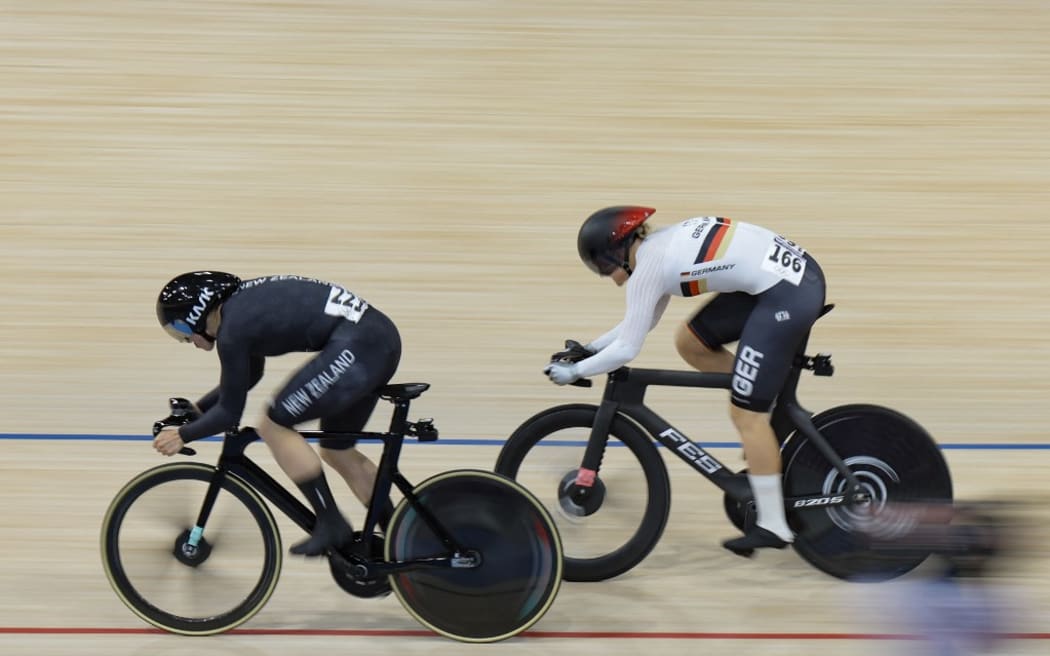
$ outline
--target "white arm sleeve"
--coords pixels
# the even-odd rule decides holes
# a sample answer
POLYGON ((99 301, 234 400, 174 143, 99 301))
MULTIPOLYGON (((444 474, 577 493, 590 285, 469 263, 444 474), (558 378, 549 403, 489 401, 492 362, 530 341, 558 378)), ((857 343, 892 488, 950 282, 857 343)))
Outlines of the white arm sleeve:
POLYGON ((594 353, 596 353, 603 349, 615 340, 622 328, 623 322, 622 322, 609 331, 587 344, 586 348, 594 353))
MULTIPOLYGON (((596 353, 612 343, 618 336, 623 325, 622 322, 606 333, 584 346, 593 353, 596 353)), ((659 322, 667 306, 670 299, 670 295, 664 294, 657 303, 654 313, 653 319, 649 329, 651 331, 659 322)))
POLYGON ((648 332, 657 324, 668 304, 669 296, 663 290, 660 283, 662 265, 660 257, 652 257, 641 263, 627 283, 627 308, 624 320, 615 328, 587 345, 592 349, 601 348, 596 354, 577 363, 577 372, 580 377, 588 377, 614 370, 634 359, 640 351, 648 332))

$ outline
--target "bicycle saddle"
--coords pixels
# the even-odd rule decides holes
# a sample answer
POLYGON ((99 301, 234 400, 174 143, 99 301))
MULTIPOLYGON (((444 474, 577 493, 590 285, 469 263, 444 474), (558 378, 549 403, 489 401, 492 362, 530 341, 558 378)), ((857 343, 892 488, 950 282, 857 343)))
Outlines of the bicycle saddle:
POLYGON ((422 393, 428 389, 430 385, 426 383, 406 383, 402 384, 391 384, 380 388, 378 392, 381 398, 389 400, 407 400, 419 397, 422 393))

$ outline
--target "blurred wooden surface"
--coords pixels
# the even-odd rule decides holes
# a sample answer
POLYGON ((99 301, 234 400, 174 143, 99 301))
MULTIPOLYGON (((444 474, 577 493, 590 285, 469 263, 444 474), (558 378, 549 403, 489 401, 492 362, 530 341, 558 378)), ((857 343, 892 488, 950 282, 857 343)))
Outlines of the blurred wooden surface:
MULTIPOLYGON (((944 444, 1045 444, 1050 266, 1047 261, 1050 133, 1050 11, 1036 0, 1001 3, 933 1, 868 3, 745 1, 340 2, 0 0, 0 257, 2 433, 143 435, 170 395, 197 395, 217 380, 215 357, 176 345, 156 327, 152 306, 160 285, 181 271, 217 267, 247 276, 291 272, 343 282, 400 323, 406 347, 398 380, 425 380, 434 386, 415 407, 416 416, 434 416, 445 437, 502 439, 529 414, 557 402, 595 400, 597 391, 554 388, 539 374, 548 354, 566 338, 590 339, 620 320, 623 292, 580 266, 573 241, 581 219, 598 207, 625 202, 652 205, 657 226, 700 214, 724 215, 769 226, 801 243, 821 260, 837 310, 818 324, 811 350, 835 353, 836 377, 803 380, 802 400, 814 410, 845 402, 884 403, 914 416, 944 444)), ((114 491, 135 472, 157 462, 144 442, 7 442, 0 477, 8 539, 0 547, 4 626, 132 626, 136 622, 105 587, 95 547, 98 520, 114 491), (47 572, 60 582, 40 587, 47 572)), ((679 512, 695 485, 698 517, 681 520, 660 546, 664 555, 628 581, 565 593, 539 629, 592 630, 616 624, 641 630, 824 630, 812 614, 792 612, 798 591, 827 585, 788 553, 747 564, 720 554, 715 538, 727 529, 708 487, 675 481, 679 512), (695 581, 672 577, 679 593, 657 588, 674 563, 695 565, 695 581), (596 618, 572 612, 583 599, 605 603, 596 618), (710 589, 734 596, 710 607, 699 592, 710 589), (744 617, 758 607, 763 627, 744 617)), ((311 567, 298 566, 254 624, 261 626, 408 626, 409 620, 391 599, 373 607, 341 595, 311 567)), ((952 456, 960 489, 991 493, 1040 489, 1046 451, 966 451, 952 456)), ((698 440, 733 441, 723 395, 674 392, 655 397, 662 412, 698 440)), ((635 363, 678 367, 671 332, 697 302, 677 300, 635 363)), ((216 654, 294 653, 294 638, 209 640, 216 654)), ((494 448, 437 446, 432 468, 493 464, 494 448)), ((59 637, 0 637, 4 653, 67 653, 72 644, 59 637)), ((186 643, 155 636, 104 646, 108 653, 181 653, 186 643)), ((245 419, 253 422, 268 395, 302 358, 273 360, 245 419)), ((398 653, 440 653, 442 642, 408 643, 398 653)), ((762 653, 799 653, 764 640, 748 647, 762 653)), ((497 648, 559 650, 547 640, 497 648)), ((843 644, 815 644, 806 653, 839 653, 843 644)), ((1034 592, 1046 601, 1045 569, 1034 592)))

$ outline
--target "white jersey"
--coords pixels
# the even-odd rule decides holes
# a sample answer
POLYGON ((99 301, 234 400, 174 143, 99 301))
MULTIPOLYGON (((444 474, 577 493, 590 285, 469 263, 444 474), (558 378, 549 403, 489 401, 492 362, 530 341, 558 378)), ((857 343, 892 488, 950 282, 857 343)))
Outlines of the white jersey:
POLYGON ((634 359, 640 351, 646 335, 659 322, 671 295, 694 296, 707 292, 743 292, 756 296, 783 280, 798 285, 806 268, 804 249, 764 227, 719 217, 696 217, 654 232, 642 242, 636 254, 636 266, 626 285, 627 308, 624 320, 618 326, 587 345, 597 354, 578 363, 576 372, 583 378, 614 370, 634 359))

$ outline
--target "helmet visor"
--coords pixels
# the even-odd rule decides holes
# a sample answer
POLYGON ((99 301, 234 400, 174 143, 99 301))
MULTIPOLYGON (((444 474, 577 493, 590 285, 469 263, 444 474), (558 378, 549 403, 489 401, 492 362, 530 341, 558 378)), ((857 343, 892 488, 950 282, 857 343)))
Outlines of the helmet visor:
POLYGON ((178 341, 183 342, 188 342, 192 341, 193 332, 190 326, 180 319, 177 319, 169 323, 163 325, 163 329, 171 336, 178 341))
POLYGON ((631 239, 627 239, 615 245, 608 250, 601 252, 592 252, 591 257, 586 258, 585 262, 590 269, 602 276, 610 276, 618 269, 623 269, 627 260, 631 239))
POLYGON ((590 268, 601 276, 609 276, 623 265, 623 259, 615 256, 612 254, 607 253, 597 255, 589 264, 593 265, 590 268))

